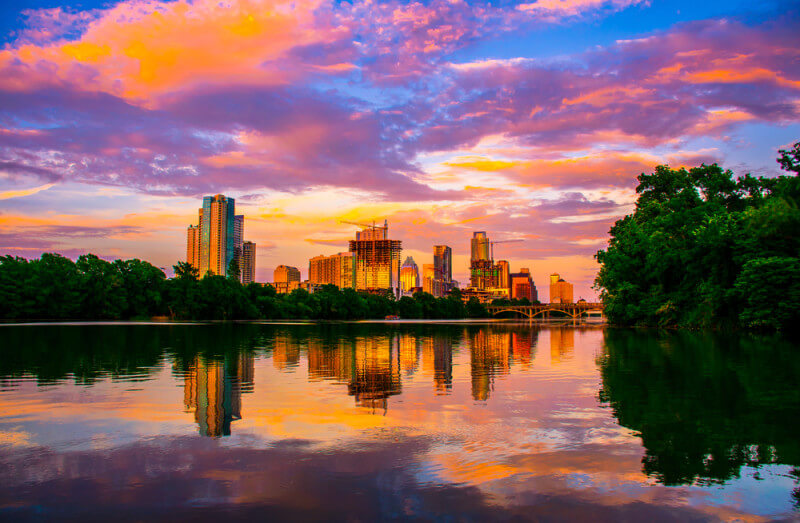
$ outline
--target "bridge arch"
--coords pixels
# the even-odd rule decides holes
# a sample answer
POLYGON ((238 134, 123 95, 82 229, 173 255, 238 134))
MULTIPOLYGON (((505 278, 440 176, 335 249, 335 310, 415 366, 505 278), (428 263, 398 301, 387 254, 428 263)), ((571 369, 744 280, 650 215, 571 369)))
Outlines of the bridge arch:
POLYGON ((578 310, 574 313, 572 313, 568 310, 560 308, 543 308, 536 311, 530 308, 514 308, 502 307, 500 308, 490 308, 490 311, 494 317, 503 312, 511 312, 524 315, 530 319, 532 319, 540 315, 551 312, 560 312, 572 319, 579 319, 586 311, 582 310, 578 310))

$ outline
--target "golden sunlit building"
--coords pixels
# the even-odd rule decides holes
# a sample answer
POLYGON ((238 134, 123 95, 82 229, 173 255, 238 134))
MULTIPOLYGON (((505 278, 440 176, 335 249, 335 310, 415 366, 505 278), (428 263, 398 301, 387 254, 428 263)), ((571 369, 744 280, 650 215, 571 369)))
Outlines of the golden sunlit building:
POLYGON ((235 260, 239 267, 241 280, 243 262, 242 258, 243 254, 244 215, 235 215, 235 199, 219 194, 214 196, 207 196, 203 198, 203 207, 198 210, 198 226, 190 225, 187 230, 187 261, 198 270, 200 278, 208 274, 227 276, 231 266, 231 262, 235 260))
MULTIPOLYGON (((200 249, 200 226, 189 225, 187 229, 187 250, 186 261, 199 271, 200 249)), ((200 218, 202 221, 202 212, 200 218)))
POLYGON ((532 302, 538 301, 538 293, 532 279, 528 268, 521 268, 519 273, 514 273, 510 275, 510 279, 511 299, 527 299, 532 302))
POLYGON ((550 276, 550 303, 573 303, 573 285, 562 279, 558 273, 555 273, 550 276))
POLYGON ((347 252, 326 256, 322 255, 309 259, 309 283, 320 285, 330 284, 335 285, 340 288, 353 288, 355 284, 355 266, 353 253, 347 252))
POLYGON ((300 288, 301 277, 299 269, 295 267, 283 265, 280 265, 274 269, 273 278, 273 284, 278 294, 285 294, 290 293, 294 290, 300 288))
POLYGON ((418 266, 411 256, 407 257, 400 270, 400 279, 401 293, 405 295, 411 294, 415 288, 420 287, 420 276, 418 266))
POLYGON ((388 239, 388 224, 386 220, 383 226, 376 226, 368 227, 356 233, 356 239, 349 242, 349 250, 355 256, 355 267, 356 289, 374 292, 390 290, 394 290, 399 286, 401 241, 388 239))
POLYGON ((508 261, 504 260, 498 260, 496 264, 497 268, 498 278, 496 284, 497 288, 511 288, 510 271, 510 265, 508 261))

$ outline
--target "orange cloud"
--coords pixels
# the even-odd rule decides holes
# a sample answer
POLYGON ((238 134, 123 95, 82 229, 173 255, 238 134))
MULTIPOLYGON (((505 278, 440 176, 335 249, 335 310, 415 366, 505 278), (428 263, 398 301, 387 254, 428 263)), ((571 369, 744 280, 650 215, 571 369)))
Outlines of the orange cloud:
MULTIPOLYGON (((0 53, 0 67, 17 59, 29 70, 45 69, 51 81, 76 82, 75 72, 81 67, 91 67, 96 74, 89 80, 78 81, 83 88, 102 91, 135 99, 166 93, 186 86, 219 82, 267 85, 285 84, 304 72, 304 67, 287 67, 277 64, 293 48, 318 42, 328 42, 348 31, 329 25, 319 26, 314 12, 321 4, 313 0, 289 3, 278 0, 248 0, 224 5, 214 0, 184 1, 163 4, 132 0, 117 5, 89 24, 79 40, 74 42, 57 42, 41 46, 28 44, 0 53)), ((12 79, 0 80, 0 87, 7 89, 24 89, 33 87, 36 79, 26 75, 25 81, 12 79)), ((324 71, 337 72, 350 70, 350 64, 321 65, 324 71)))

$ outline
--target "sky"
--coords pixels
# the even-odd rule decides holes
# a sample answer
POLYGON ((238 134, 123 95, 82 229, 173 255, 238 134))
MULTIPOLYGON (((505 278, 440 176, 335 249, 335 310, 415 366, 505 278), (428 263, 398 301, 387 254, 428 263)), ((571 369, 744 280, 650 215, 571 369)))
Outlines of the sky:
POLYGON ((270 281, 277 264, 295 265, 306 277, 309 257, 345 251, 357 228, 341 222, 389 222, 390 238, 403 241, 403 257, 413 256, 418 265, 432 263, 433 244, 453 247, 455 279, 467 283, 471 232, 486 231, 492 240, 524 239, 495 247, 495 259, 509 259, 512 271, 530 267, 541 298, 548 297, 548 275, 556 271, 575 285, 575 298, 595 299, 596 252, 606 246, 610 225, 633 209, 637 176, 663 163, 675 167, 717 162, 738 174, 778 175, 777 150, 800 140, 800 6, 796 2, 593 0, 486 1, 428 0, 424 2, 228 0, 85 2, 3 2, 0 17, 0 255, 37 257, 43 252, 58 252, 73 258, 89 251, 108 258, 141 258, 166 269, 186 257, 186 226, 196 223, 202 196, 220 193, 236 198, 237 213, 245 215, 245 239, 257 243, 257 281, 270 281))

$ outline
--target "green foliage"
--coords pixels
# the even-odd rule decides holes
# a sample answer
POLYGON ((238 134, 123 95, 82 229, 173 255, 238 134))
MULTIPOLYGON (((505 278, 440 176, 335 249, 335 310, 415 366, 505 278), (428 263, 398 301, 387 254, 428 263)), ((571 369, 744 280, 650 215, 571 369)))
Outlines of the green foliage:
POLYGON ((616 222, 610 231, 609 247, 596 254, 601 267, 594 285, 600 290, 607 317, 612 323, 632 325, 739 326, 774 328, 789 328, 797 324, 790 310, 796 302, 790 282, 797 281, 795 269, 800 253, 800 179, 797 175, 800 162, 800 146, 798 142, 791 151, 781 151, 780 165, 795 175, 770 178, 746 176, 734 180, 733 173, 716 165, 705 165, 687 170, 658 166, 653 174, 640 174, 636 190, 639 196, 634 213, 616 222), (766 271, 759 276, 756 266, 766 271))
POLYGON ((743 336, 735 333, 634 331, 609 328, 604 333, 604 350, 597 360, 603 383, 598 398, 611 407, 620 424, 638 433, 645 448, 642 464, 644 473, 665 484, 720 483, 739 476, 742 465, 755 467, 775 463, 800 465, 800 440, 797 436, 796 420, 800 412, 800 391, 796 386, 796 378, 800 370, 800 359, 794 343, 780 335, 743 336))
POLYGON ((395 301, 392 293, 372 294, 326 285, 311 293, 299 288, 289 294, 278 295, 273 286, 253 283, 243 287, 237 278, 208 274, 199 280, 197 269, 185 262, 178 262, 174 267, 175 277, 167 279, 162 271, 148 263, 137 259, 109 262, 91 254, 82 256, 75 262, 56 254, 43 254, 41 259, 29 261, 18 257, 0 257, 0 319, 142 319, 157 316, 167 316, 178 319, 213 320, 281 319, 350 320, 372 318, 382 319, 390 315, 398 315, 404 318, 444 319, 487 316, 486 308, 479 304, 463 305, 460 291, 455 290, 448 297, 438 298, 422 293, 395 301))

